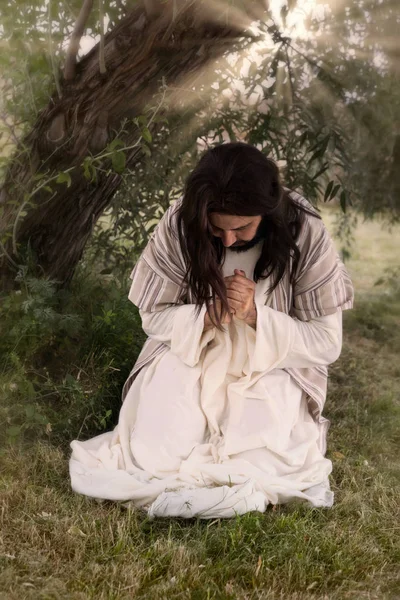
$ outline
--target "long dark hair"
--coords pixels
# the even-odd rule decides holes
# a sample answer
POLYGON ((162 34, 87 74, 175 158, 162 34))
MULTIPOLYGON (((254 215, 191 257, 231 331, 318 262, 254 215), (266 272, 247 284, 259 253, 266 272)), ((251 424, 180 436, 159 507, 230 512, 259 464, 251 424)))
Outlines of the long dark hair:
MULTIPOLYGON (((187 267, 184 283, 188 284, 195 298, 198 316, 204 302, 208 310, 218 295, 222 310, 229 311, 221 264, 225 256, 225 248, 221 239, 213 235, 209 221, 209 214, 213 212, 244 216, 262 216, 260 228, 264 238, 261 253, 254 270, 254 282, 272 276, 272 281, 269 291, 273 291, 281 280, 289 264, 290 257, 294 257, 290 277, 292 283, 300 253, 296 243, 306 213, 319 217, 317 213, 311 212, 305 207, 295 202, 281 184, 279 170, 275 162, 253 146, 242 142, 224 143, 206 151, 186 181, 181 205, 177 210, 177 229, 181 248, 187 267)), ((214 324, 222 331, 221 313, 214 324)))

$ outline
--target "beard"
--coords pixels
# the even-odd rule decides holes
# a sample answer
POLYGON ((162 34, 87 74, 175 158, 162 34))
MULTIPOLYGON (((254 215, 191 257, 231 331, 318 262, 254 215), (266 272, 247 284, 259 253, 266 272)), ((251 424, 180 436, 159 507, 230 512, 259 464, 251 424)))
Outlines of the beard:
POLYGON ((266 235, 266 224, 263 218, 258 227, 254 236, 251 240, 240 243, 237 246, 233 245, 228 249, 238 253, 244 252, 252 248, 261 241, 265 239, 266 235))

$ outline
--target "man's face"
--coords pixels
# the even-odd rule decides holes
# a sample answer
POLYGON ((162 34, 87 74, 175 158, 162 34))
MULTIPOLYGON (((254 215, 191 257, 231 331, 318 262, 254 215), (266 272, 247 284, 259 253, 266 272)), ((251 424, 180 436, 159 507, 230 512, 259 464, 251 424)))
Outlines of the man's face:
POLYGON ((237 252, 242 252, 249 249, 257 244, 264 237, 262 231, 262 216, 251 216, 247 217, 243 216, 229 215, 214 212, 209 214, 209 220, 213 235, 221 238, 223 245, 237 252))

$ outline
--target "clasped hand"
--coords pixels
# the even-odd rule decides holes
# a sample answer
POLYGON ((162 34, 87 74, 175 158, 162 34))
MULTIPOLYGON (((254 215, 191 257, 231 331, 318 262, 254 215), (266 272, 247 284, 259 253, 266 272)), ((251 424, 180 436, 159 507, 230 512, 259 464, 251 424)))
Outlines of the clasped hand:
MULTIPOLYGON (((225 277, 224 280, 226 284, 227 295, 227 299, 230 310, 229 314, 223 313, 222 318, 222 323, 230 323, 233 314, 240 320, 251 321, 256 318, 256 308, 254 299, 255 295, 255 282, 247 278, 243 270, 234 269, 234 275, 225 277)), ((215 303, 218 315, 221 309, 221 301, 217 298, 215 303)))

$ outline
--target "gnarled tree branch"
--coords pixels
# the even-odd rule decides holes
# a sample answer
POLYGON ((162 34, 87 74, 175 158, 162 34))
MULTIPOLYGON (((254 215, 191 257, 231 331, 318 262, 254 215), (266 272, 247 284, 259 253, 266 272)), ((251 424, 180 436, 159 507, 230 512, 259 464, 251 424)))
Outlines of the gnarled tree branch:
POLYGON ((66 55, 66 59, 64 69, 64 79, 68 81, 73 80, 75 75, 76 63, 76 58, 79 48, 80 41, 82 36, 93 5, 93 0, 84 0, 83 4, 74 28, 66 55))
POLYGON ((144 0, 143 2, 146 14, 149 19, 154 17, 160 12, 160 8, 158 0, 144 0))

